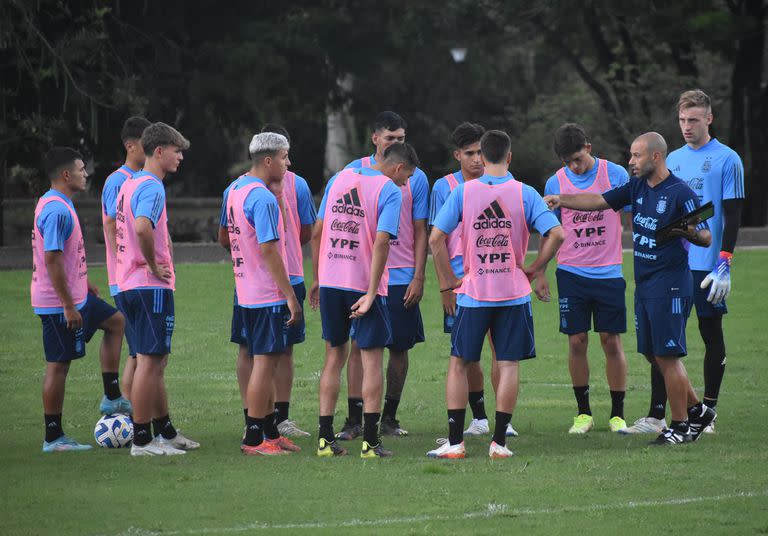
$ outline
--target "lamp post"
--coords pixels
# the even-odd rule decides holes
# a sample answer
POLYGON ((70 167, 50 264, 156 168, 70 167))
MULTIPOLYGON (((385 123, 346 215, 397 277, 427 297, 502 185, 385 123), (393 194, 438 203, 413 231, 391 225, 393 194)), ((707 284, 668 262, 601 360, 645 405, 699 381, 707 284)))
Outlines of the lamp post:
POLYGON ((454 62, 457 63, 461 63, 465 60, 467 52, 467 48, 458 46, 450 48, 450 52, 454 62))

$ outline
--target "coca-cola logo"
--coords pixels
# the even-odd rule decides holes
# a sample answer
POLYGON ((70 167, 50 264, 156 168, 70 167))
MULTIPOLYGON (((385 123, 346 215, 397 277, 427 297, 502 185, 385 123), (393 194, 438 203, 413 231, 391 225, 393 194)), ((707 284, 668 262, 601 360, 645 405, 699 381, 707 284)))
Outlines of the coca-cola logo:
POLYGON ((360 227, 360 223, 353 220, 344 220, 334 219, 331 225, 331 230, 343 232, 353 234, 358 234, 360 227))
POLYGON ((573 214, 572 222, 575 224, 604 221, 604 211, 592 211, 586 212, 578 211, 573 214))
POLYGON ((476 243, 476 247, 491 247, 489 248, 508 247, 509 245, 509 239, 508 235, 504 234, 498 234, 494 236, 478 236, 476 243))

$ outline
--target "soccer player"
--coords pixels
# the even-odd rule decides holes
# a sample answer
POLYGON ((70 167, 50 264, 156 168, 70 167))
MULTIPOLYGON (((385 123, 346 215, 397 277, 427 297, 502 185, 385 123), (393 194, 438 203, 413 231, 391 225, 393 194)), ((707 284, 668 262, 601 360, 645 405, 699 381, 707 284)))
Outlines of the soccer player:
MULTIPOLYGON (((466 122, 459 125, 451 134, 454 145, 453 157, 460 163, 460 169, 437 180, 432 188, 430 206, 430 225, 434 225, 435 218, 453 190, 460 184, 476 179, 483 175, 484 170, 479 141, 486 130, 480 125, 466 122)), ((479 361, 467 363, 467 371, 469 391, 468 398, 473 417, 471 423, 463 434, 473 436, 486 434, 490 432, 484 401, 484 377, 479 361)), ((463 277, 463 261, 461 247, 461 228, 457 227, 447 238, 447 245, 450 264, 455 276, 459 279, 463 277)), ((450 334, 455 321, 456 303, 456 294, 450 291, 440 293, 444 314, 444 333, 450 334)), ((497 369, 494 356, 492 360, 492 384, 495 390, 497 383, 497 369)), ((518 436, 510 421, 505 432, 507 436, 518 436)))
MULTIPOLYGON (((702 203, 713 202, 716 216, 708 221, 713 240, 709 247, 691 246, 688 258, 693 277, 693 299, 698 319, 698 328, 705 345, 703 403, 715 411, 725 369, 726 353, 721 317, 727 313, 726 299, 730 291, 730 267, 737 238, 744 193, 744 174, 742 161, 736 152, 712 137, 709 128, 713 119, 710 97, 699 89, 684 92, 679 96, 678 107, 679 125, 686 145, 670 153, 667 159, 667 166, 675 175, 686 181, 702 203)), ((666 395, 662 376, 657 368, 653 366, 651 402, 648 415, 640 419, 627 430, 637 433, 652 432, 665 425, 666 395)), ((705 433, 714 432, 714 421, 705 429, 705 433)))
POLYGON ((72 148, 54 147, 45 156, 44 167, 52 188, 38 200, 34 214, 32 237, 33 264, 31 286, 31 302, 34 312, 41 317, 43 333, 43 345, 47 363, 43 385, 43 404, 45 424, 45 437, 42 448, 43 452, 88 450, 90 445, 80 443, 63 433, 62 416, 66 378, 72 361, 84 356, 86 344, 98 328, 104 332, 100 350, 100 358, 104 391, 101 409, 105 406, 127 408, 131 405, 120 396, 118 377, 120 355, 125 322, 122 314, 98 297, 98 289, 89 282, 83 238, 80 223, 71 199, 75 194, 85 190, 87 175, 82 156, 72 148))
POLYGON ((248 350, 252 360, 246 394, 247 408, 245 437, 240 449, 244 454, 272 456, 301 450, 289 438, 280 435, 275 420, 275 372, 288 347, 288 329, 302 318, 302 310, 289 279, 287 265, 286 226, 293 223, 285 221, 277 199, 268 187, 282 182, 290 162, 288 157, 289 141, 278 133, 268 132, 255 135, 249 146, 252 162, 250 171, 235 181, 229 190, 226 203, 229 240, 236 286, 236 293, 248 350))
POLYGON ((714 420, 716 413, 699 401, 690 383, 682 358, 686 355, 685 329, 692 302, 692 283, 685 241, 707 248, 712 239, 706 223, 673 231, 673 239, 665 242, 657 241, 655 232, 699 207, 698 197, 681 179, 671 174, 666 165, 667 146, 663 136, 651 131, 638 137, 631 145, 630 169, 633 175, 627 183, 602 194, 588 193, 551 195, 544 198, 550 206, 585 211, 613 209, 617 211, 628 204, 632 204, 635 278, 635 317, 638 350, 651 363, 655 363, 662 372, 672 411, 672 423, 651 443, 658 445, 675 445, 697 440, 704 428, 714 420))
MULTIPOLYGON (((558 288, 560 320, 560 332, 568 336, 568 363, 578 410, 568 433, 581 434, 589 432, 594 425, 589 395, 588 332, 594 321, 594 330, 599 333, 602 347, 606 360, 606 374, 611 397, 610 430, 615 433, 626 428, 624 417, 624 401, 626 386, 626 361, 620 334, 626 332, 625 280, 622 275, 621 219, 619 213, 608 210, 585 212, 566 209, 556 210, 565 234, 565 240, 558 252, 556 277, 558 288)), ((554 136, 554 150, 563 165, 546 183, 545 195, 584 193, 602 193, 628 182, 628 175, 623 167, 592 155, 592 147, 583 128, 578 124, 567 123, 558 128, 554 136)))
MULTIPOLYGON (((417 166, 406 184, 401 186, 402 206, 397 237, 391 241, 387 267, 389 282, 387 304, 389 308, 393 339, 389 349, 389 357, 386 376, 386 392, 381 424, 381 433, 393 436, 407 436, 408 432, 399 425, 397 413, 409 366, 409 350, 425 339, 419 303, 423 295, 427 249, 427 234, 426 225, 429 208, 429 187, 427 176, 417 166)), ((383 111, 375 117, 371 138, 376 151, 373 155, 356 160, 347 165, 346 169, 370 168, 380 162, 387 148, 393 144, 404 143, 407 125, 400 115, 390 111, 383 111)), ((349 416, 337 438, 350 441, 361 433, 362 407, 360 396, 362 385, 362 371, 360 350, 353 340, 347 368, 349 416)))
POLYGON ((563 239, 563 232, 559 223, 533 188, 516 180, 508 171, 511 160, 511 140, 505 132, 494 130, 485 132, 480 142, 485 174, 477 179, 457 185, 435 219, 429 242, 437 268, 441 292, 456 289, 458 310, 451 334, 452 347, 446 384, 446 402, 448 413, 448 441, 426 455, 435 458, 465 458, 463 431, 468 396, 467 363, 480 360, 485 335, 489 332, 496 354, 498 373, 495 428, 489 451, 490 458, 508 458, 514 454, 506 446, 506 429, 516 405, 519 383, 519 361, 535 357, 534 330, 530 300, 531 280, 541 277, 546 264, 553 256, 563 239), (463 278, 457 278, 451 268, 446 244, 447 236, 461 224, 463 278), (523 266, 531 227, 548 237, 534 262, 528 267, 523 266))
POLYGON ((343 169, 327 183, 312 240, 314 282, 310 290, 310 303, 314 309, 320 306, 323 338, 326 342, 326 357, 320 380, 320 397, 318 457, 346 455, 346 450, 336 444, 333 428, 334 413, 340 387, 340 376, 348 355, 348 341, 350 334, 362 353, 363 378, 362 385, 364 421, 361 458, 375 458, 391 456, 392 452, 383 448, 378 433, 383 385, 382 368, 383 348, 393 341, 387 304, 388 278, 385 267, 390 248, 390 240, 397 237, 402 196, 401 189, 418 165, 418 156, 409 144, 396 143, 387 148, 379 161, 371 168, 343 169))
POLYGON ((132 456, 178 455, 199 447, 198 443, 183 436, 172 424, 168 413, 152 419, 161 404, 165 391, 164 372, 171 349, 171 341, 175 322, 174 303, 175 276, 172 253, 172 246, 167 223, 167 215, 163 182, 167 175, 175 172, 183 159, 182 151, 188 149, 190 142, 171 126, 158 121, 144 130, 140 141, 146 156, 144 169, 124 182, 118 194, 116 210, 116 251, 117 283, 121 293, 127 322, 130 327, 137 361, 131 392, 134 426, 134 437, 131 452, 132 456), (160 433, 153 438, 151 423, 160 433))
MULTIPOLYGON (((126 154, 125 163, 108 176, 104 184, 101 197, 102 211, 102 221, 106 252, 106 262, 110 294, 113 298, 117 309, 124 313, 124 308, 116 278, 116 202, 119 191, 126 179, 130 178, 144 166, 145 154, 140 142, 141 136, 145 128, 151 124, 146 118, 134 116, 127 119, 122 127, 121 138, 126 154)), ((136 354, 132 344, 132 336, 127 325, 125 335, 128 348, 129 359, 126 361, 122 377, 122 390, 126 399, 130 400, 130 393, 136 365, 136 354)), ((102 409, 104 414, 117 413, 131 413, 131 407, 113 407, 107 402, 102 409)))
MULTIPOLYGON (((272 181, 267 186, 280 203, 283 216, 286 221, 285 232, 285 243, 289 275, 293 289, 303 311, 303 302, 306 295, 303 272, 303 260, 301 246, 310 240, 313 225, 316 219, 316 212, 309 187, 304 178, 290 171, 286 171, 283 181, 272 181)), ((305 341, 305 324, 303 315, 288 328, 288 343, 283 356, 278 362, 275 377, 276 396, 274 417, 280 434, 287 437, 305 437, 311 435, 300 429, 294 421, 289 420, 289 411, 294 369, 293 362, 293 345, 305 341)), ((239 345, 236 370, 244 414, 247 419, 247 388, 252 369, 252 358, 243 329, 242 318, 235 293, 230 341, 239 345)), ((219 241, 228 251, 230 248, 226 206, 231 184, 224 192, 220 221, 219 241)), ((290 138, 286 129, 280 125, 265 124, 261 132, 273 132, 284 136, 290 144, 290 138)))

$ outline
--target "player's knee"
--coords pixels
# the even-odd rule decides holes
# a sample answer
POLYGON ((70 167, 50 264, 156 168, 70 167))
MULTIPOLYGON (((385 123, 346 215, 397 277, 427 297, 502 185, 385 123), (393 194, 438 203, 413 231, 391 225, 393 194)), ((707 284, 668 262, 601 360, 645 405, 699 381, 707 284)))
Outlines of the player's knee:
POLYGON ((124 333, 126 324, 124 315, 120 312, 116 311, 113 315, 108 318, 101 326, 105 332, 112 333, 122 336, 124 333))
POLYGON ((572 352, 579 354, 585 353, 587 348, 588 342, 588 337, 587 333, 579 333, 577 334, 569 335, 569 346, 572 352))
POLYGON ((607 357, 612 358, 620 358, 622 353, 621 338, 619 334, 607 333, 602 333, 601 331, 600 336, 601 344, 607 357))

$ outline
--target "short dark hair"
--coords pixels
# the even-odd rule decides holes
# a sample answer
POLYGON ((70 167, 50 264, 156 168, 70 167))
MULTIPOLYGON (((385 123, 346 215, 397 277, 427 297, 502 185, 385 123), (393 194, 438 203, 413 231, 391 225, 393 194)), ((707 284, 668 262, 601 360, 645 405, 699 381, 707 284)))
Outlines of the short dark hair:
POLYGON ((574 123, 565 123, 558 128, 555 133, 553 146, 556 154, 559 158, 564 159, 583 149, 589 141, 586 133, 583 127, 574 123))
POLYGON ((55 179, 65 167, 69 167, 73 165, 76 160, 83 160, 83 156, 79 152, 72 148, 68 147, 53 147, 44 155, 44 170, 47 177, 51 180, 55 179))
POLYGON ((420 164, 420 162, 414 147, 407 143, 394 143, 385 149, 383 155, 384 161, 395 163, 404 163, 409 168, 417 168, 420 164))
POLYGON ((511 149, 511 140, 507 133, 499 130, 488 130, 481 138, 481 152, 484 158, 488 163, 493 164, 501 163, 509 153, 511 149))
POLYGON ((290 144, 291 139, 289 134, 286 128, 280 124, 272 123, 267 123, 262 126, 261 133, 269 132, 276 133, 281 135, 285 137, 290 144))
POLYGON ((127 119, 124 123, 121 132, 121 141, 124 143, 129 140, 133 139, 140 140, 143 132, 152 123, 145 118, 138 116, 134 116, 127 119))
POLYGON ((392 111, 383 111, 376 116, 373 123, 373 131, 376 132, 386 129, 387 130, 394 131, 400 129, 407 129, 407 125, 404 119, 396 113, 392 111))
POLYGON ((177 130, 171 126, 161 122, 157 122, 152 124, 145 129, 141 137, 141 142, 146 156, 152 156, 156 148, 169 145, 177 147, 180 149, 185 150, 190 147, 190 142, 177 130))
POLYGON ((484 127, 478 124, 465 122, 456 127, 452 134, 452 140, 456 148, 461 149, 467 146, 479 142, 485 131, 484 127))

